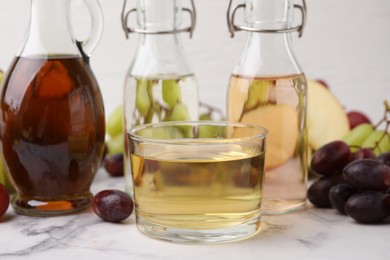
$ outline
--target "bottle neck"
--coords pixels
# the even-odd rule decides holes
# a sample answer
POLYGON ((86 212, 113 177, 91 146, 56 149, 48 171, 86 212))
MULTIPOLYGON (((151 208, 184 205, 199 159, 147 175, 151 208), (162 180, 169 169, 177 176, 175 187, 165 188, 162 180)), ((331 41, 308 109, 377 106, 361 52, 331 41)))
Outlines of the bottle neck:
POLYGON ((290 39, 291 35, 288 33, 253 33, 248 33, 246 45, 242 54, 239 62, 233 70, 233 74, 250 77, 261 76, 277 76, 301 74, 301 70, 295 58, 291 48, 290 39))
POLYGON ((130 68, 130 74, 143 77, 158 77, 185 76, 193 74, 188 65, 184 51, 182 47, 179 34, 141 34, 136 55, 130 68))
POLYGON ((268 77, 293 75, 302 73, 292 51, 290 40, 291 33, 278 31, 287 29, 291 27, 292 17, 292 10, 293 6, 290 0, 246 0, 245 11, 246 13, 245 18, 246 26, 254 30, 259 30, 256 32, 248 32, 246 46, 239 62, 232 73, 242 76, 253 77, 259 76, 268 77))
POLYGON ((291 0, 271 0, 273 1, 265 0, 246 0, 245 17, 245 22, 249 27, 258 29, 273 30, 278 30, 285 29, 290 27, 293 19, 293 5, 291 0))
POLYGON ((70 4, 70 0, 30 0, 30 22, 26 42, 22 51, 21 56, 38 56, 61 55, 80 55, 73 37, 69 19, 70 4))
POLYGON ((140 34, 138 49, 136 55, 130 68, 130 74, 134 76, 159 78, 189 76, 193 74, 189 68, 180 39, 180 33, 176 32, 181 26, 182 9, 180 0, 138 0, 138 5, 137 10, 139 27, 148 32, 161 32, 156 34, 152 33, 140 34))
POLYGON ((179 28, 181 23, 182 17, 182 9, 180 0, 138 0, 137 16, 139 27, 145 30, 152 31, 173 31, 179 28))

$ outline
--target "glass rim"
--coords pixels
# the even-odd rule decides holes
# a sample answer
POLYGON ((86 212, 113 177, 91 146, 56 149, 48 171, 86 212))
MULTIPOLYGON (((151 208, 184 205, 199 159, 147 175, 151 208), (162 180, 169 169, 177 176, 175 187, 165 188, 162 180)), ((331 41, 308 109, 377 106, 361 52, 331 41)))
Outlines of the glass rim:
POLYGON ((126 130, 126 134, 133 140, 147 142, 165 144, 188 144, 190 140, 198 140, 198 142, 190 142, 194 145, 199 145, 210 144, 207 140, 213 139, 212 145, 239 142, 243 142, 256 139, 263 139, 270 133, 267 129, 259 125, 243 123, 227 121, 225 121, 199 120, 201 121, 171 121, 154 123, 150 123, 142 125, 136 126, 128 130, 126 130), (215 126, 225 126, 256 129, 260 133, 247 136, 243 137, 223 138, 179 138, 167 139, 144 137, 135 133, 139 131, 148 128, 160 128, 170 126, 174 126, 176 125, 181 125, 200 126, 204 125, 215 126), (199 141, 200 140, 205 140, 203 141, 199 141))

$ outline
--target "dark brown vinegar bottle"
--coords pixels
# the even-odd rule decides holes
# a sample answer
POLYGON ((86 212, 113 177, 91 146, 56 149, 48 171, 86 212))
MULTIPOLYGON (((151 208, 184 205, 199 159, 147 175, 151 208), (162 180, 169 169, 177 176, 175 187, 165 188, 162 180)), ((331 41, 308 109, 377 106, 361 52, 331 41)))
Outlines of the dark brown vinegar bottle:
POLYGON ((103 103, 97 83, 94 76, 82 58, 71 57, 25 58, 16 58, 6 79, 1 99, 1 135, 3 155, 17 193, 12 200, 13 206, 19 210, 35 208, 38 212, 42 209, 46 211, 72 210, 89 206, 91 197, 89 188, 99 165, 104 143, 105 128, 103 103))
MULTIPOLYGON (((90 206, 92 198, 90 187, 100 163, 104 145, 105 129, 105 121, 102 97, 96 80, 86 58, 91 50, 95 47, 99 37, 90 38, 90 42, 93 46, 83 45, 86 49, 78 48, 69 28, 68 13, 70 1, 64 0, 30 0, 31 17, 27 40, 20 54, 14 60, 6 74, 1 91, 0 104, 0 146, 10 179, 16 191, 10 201, 16 213, 35 216, 47 216, 67 214, 82 210, 90 206)), ((84 0, 93 15, 98 9, 96 0, 84 0)))

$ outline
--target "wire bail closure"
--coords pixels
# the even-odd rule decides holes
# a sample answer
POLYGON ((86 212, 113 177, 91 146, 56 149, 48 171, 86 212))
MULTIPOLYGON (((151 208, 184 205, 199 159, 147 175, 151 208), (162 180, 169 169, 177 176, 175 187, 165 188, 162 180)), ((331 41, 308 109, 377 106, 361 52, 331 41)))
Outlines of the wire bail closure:
POLYGON ((136 28, 131 28, 127 26, 128 20, 129 17, 131 13, 136 12, 137 12, 137 8, 133 8, 126 12, 126 8, 127 0, 124 0, 121 16, 122 27, 125 32, 125 35, 127 39, 129 38, 129 34, 131 33, 148 34, 171 34, 175 33, 188 32, 191 39, 196 25, 196 10, 194 2, 194 0, 190 0, 191 2, 191 6, 192 10, 189 8, 185 8, 187 7, 182 8, 182 11, 185 12, 189 13, 191 20, 191 24, 190 26, 179 29, 160 31, 148 30, 136 28))
POLYGON ((281 29, 261 29, 253 28, 248 26, 236 25, 234 24, 236 11, 241 8, 246 8, 246 4, 241 4, 237 5, 234 7, 232 12, 231 13, 232 4, 233 0, 230 0, 227 12, 227 23, 231 38, 233 38, 235 34, 236 31, 246 31, 264 33, 287 33, 291 32, 298 31, 298 36, 301 37, 303 33, 303 30, 306 24, 307 14, 306 1, 302 0, 303 4, 303 5, 294 4, 294 6, 292 7, 299 9, 302 15, 302 20, 301 25, 296 26, 291 28, 281 29))

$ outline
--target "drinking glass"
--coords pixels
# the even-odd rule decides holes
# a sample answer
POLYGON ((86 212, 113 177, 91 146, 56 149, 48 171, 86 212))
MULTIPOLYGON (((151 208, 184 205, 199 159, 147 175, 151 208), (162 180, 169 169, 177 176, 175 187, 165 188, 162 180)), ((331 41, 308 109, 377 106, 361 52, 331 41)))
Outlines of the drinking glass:
POLYGON ((265 142, 268 131, 262 127, 240 123, 202 121, 198 122, 168 122, 149 124, 135 127, 128 131, 129 141, 129 152, 131 162, 137 227, 143 233, 153 238, 182 243, 198 243, 202 244, 228 242, 248 238, 258 233, 261 227, 261 210, 265 147, 265 142))

